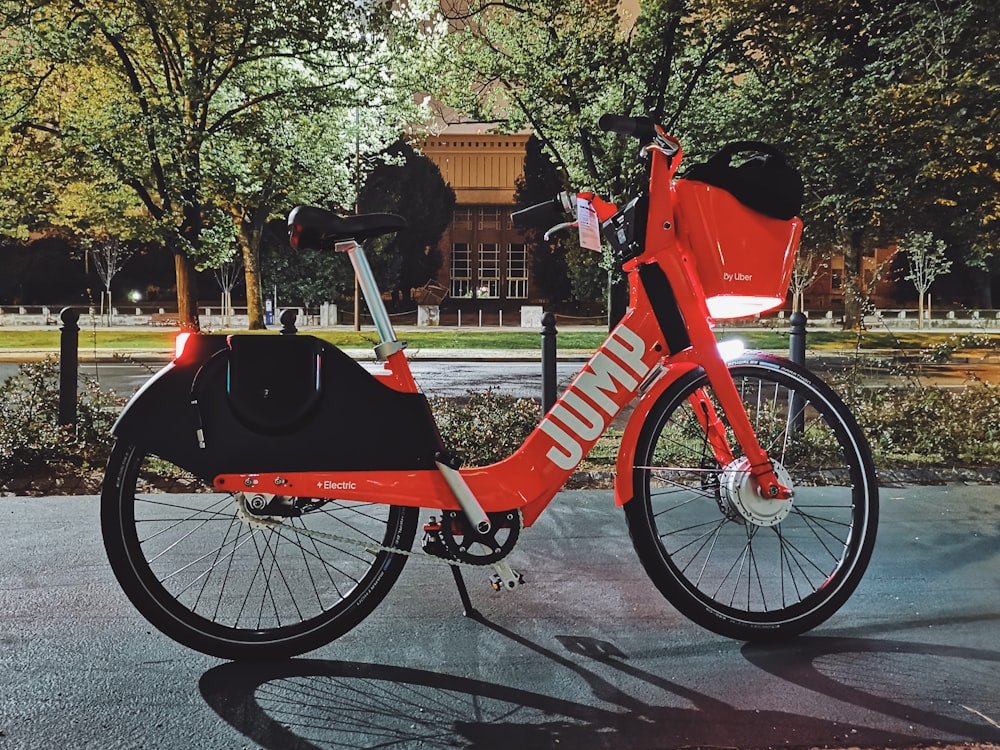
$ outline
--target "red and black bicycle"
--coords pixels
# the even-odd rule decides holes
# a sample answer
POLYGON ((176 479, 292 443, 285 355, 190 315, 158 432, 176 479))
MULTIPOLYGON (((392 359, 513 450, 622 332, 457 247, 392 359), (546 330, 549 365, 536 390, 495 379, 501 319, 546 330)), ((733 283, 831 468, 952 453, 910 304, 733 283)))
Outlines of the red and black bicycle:
POLYGON ((680 143, 647 119, 605 116, 601 127, 640 139, 649 183, 621 210, 589 193, 561 199, 523 211, 518 220, 536 221, 558 206, 574 207, 584 230, 597 225, 622 262, 631 290, 627 313, 516 452, 498 464, 466 469, 444 448, 426 400, 417 388, 360 243, 404 226, 392 215, 337 216, 322 209, 299 207, 288 218, 293 246, 331 246, 350 255, 381 340, 374 351, 385 367, 373 375, 338 349, 312 336, 182 335, 176 358, 139 390, 118 420, 102 498, 102 530, 111 565, 130 600, 158 629, 191 648, 229 659, 271 659, 313 650, 355 627, 388 594, 409 556, 426 555, 451 567, 468 606, 460 571, 485 567, 496 588, 514 588, 521 580, 508 561, 523 529, 531 526, 617 414, 634 400, 618 453, 615 489, 640 561, 659 590, 683 615, 720 634, 748 641, 803 633, 829 618, 849 598, 867 567, 876 535, 879 493, 869 447, 846 406, 822 380, 785 359, 765 354, 724 352, 712 333, 713 320, 754 314, 783 303, 800 232, 801 183, 776 151, 762 144, 737 144, 677 179, 680 143), (424 525, 422 550, 413 550, 421 507, 433 517, 424 525), (733 154, 750 149, 763 152, 735 168, 730 165, 733 154))

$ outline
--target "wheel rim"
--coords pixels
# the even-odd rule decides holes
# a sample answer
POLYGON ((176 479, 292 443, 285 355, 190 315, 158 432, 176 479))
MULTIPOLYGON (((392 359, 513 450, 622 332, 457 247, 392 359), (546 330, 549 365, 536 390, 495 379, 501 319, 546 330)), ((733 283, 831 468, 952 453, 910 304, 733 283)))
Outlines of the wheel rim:
MULTIPOLYGON (((299 639, 329 625, 366 594, 385 571, 389 553, 379 548, 408 543, 401 509, 365 503, 315 501, 300 517, 254 515, 243 495, 215 493, 206 484, 155 457, 136 458, 120 491, 121 547, 143 595, 141 610, 150 601, 177 626, 161 627, 171 635, 203 651, 205 645, 192 643, 184 634, 189 631, 230 643, 271 644, 299 639)), ((363 616, 359 613, 339 630, 346 630, 363 616)))
MULTIPOLYGON (((724 416, 704 377, 691 383, 673 398, 674 409, 666 409, 637 471, 646 499, 648 518, 664 563, 682 590, 715 617, 757 625, 779 625, 805 617, 834 598, 845 598, 857 580, 852 571, 868 554, 860 541, 866 538, 869 508, 867 469, 856 459, 859 449, 851 433, 824 394, 791 377, 759 368, 733 369, 734 379, 759 440, 774 462, 783 484, 794 487, 794 499, 775 510, 774 501, 757 498, 742 456, 723 468, 716 459, 687 396, 699 389, 709 396, 720 416, 724 416)), ((737 447, 733 433, 726 427, 730 445, 737 447)))

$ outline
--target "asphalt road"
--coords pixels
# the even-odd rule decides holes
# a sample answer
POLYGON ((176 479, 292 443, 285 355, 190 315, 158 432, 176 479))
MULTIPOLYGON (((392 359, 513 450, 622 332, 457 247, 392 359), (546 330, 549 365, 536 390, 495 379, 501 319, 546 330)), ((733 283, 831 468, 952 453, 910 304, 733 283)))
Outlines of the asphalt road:
MULTIPOLYGON (((463 396, 469 391, 479 391, 487 388, 521 397, 541 398, 542 376, 540 361, 502 360, 458 360, 411 360, 410 367, 422 391, 430 396, 463 396)), ((131 395, 162 366, 164 362, 147 361, 127 363, 107 362, 87 362, 80 365, 80 375, 97 379, 103 390, 114 390, 127 397, 131 395)), ((557 380, 562 384, 569 381, 582 366, 583 361, 559 361, 557 365, 557 380)), ((0 362, 0 383, 16 373, 19 365, 13 362, 0 362)), ((383 367, 380 363, 366 361, 361 363, 365 368, 373 371, 383 367)))
POLYGON ((629 544, 623 520, 608 491, 563 491, 534 527, 526 531, 512 561, 528 580, 518 591, 495 594, 482 581, 468 580, 484 621, 463 618, 449 572, 433 563, 412 562, 383 606, 351 634, 303 658, 254 667, 225 663, 187 650, 154 631, 131 607, 114 581, 101 548, 96 498, 0 498, 7 536, 0 555, 0 750, 60 748, 474 748, 478 750, 723 747, 863 747, 1000 741, 1000 491, 992 486, 885 487, 880 535, 871 566, 860 588, 833 620, 784 646, 754 647, 720 638, 686 621, 663 600, 643 575, 629 544))

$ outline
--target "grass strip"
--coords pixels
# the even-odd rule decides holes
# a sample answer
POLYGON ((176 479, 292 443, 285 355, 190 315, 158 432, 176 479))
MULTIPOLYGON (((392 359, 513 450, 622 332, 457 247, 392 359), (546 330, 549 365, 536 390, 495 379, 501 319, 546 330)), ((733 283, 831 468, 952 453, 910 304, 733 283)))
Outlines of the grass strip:
MULTIPOLYGON (((457 329, 401 330, 397 334, 412 349, 460 349, 539 350, 540 334, 532 330, 457 329)), ((924 350, 946 345, 955 338, 955 332, 909 332, 865 331, 861 332, 815 329, 807 333, 807 346, 811 351, 860 350, 924 350)), ((80 349, 145 350, 172 349, 177 331, 172 329, 159 330, 83 329, 79 334, 80 349)), ((59 329, 26 329, 0 329, 0 351, 33 350, 59 350, 59 329)), ((788 348, 788 331, 720 327, 715 331, 719 339, 740 338, 749 349, 782 350, 788 348)), ((367 349, 378 343, 375 331, 324 330, 308 332, 342 348, 351 349, 367 349)), ((591 331, 565 331, 558 334, 559 349, 596 351, 607 334, 599 327, 591 331)), ((1000 334, 990 334, 987 338, 1000 342, 1000 334)), ((269 330, 256 335, 277 335, 277 331, 269 330)), ((248 333, 244 331, 220 331, 220 333, 248 333)))

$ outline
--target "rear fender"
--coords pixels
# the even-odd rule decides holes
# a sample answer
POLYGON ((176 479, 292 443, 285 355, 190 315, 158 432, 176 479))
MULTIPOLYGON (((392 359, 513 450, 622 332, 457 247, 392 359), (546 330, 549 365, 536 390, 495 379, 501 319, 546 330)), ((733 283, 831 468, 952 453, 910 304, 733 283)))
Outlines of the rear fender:
MULTIPOLYGON (((414 470, 435 468, 435 457, 443 448, 428 402, 422 393, 402 393, 384 384, 336 347, 316 339, 321 359, 319 368, 322 396, 304 417, 281 431, 263 428, 235 415, 228 390, 229 385, 227 336, 197 335, 190 338, 181 357, 160 370, 129 402, 112 430, 117 438, 181 467, 210 483, 219 474, 319 471, 414 470)), ((278 336, 274 336, 276 358, 284 351, 278 336)))

